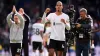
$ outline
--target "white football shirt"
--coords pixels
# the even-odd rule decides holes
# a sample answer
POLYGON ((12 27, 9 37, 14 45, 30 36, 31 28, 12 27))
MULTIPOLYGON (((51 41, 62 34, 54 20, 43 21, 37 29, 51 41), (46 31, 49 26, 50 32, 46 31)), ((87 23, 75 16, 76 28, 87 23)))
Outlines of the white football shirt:
POLYGON ((63 13, 60 15, 56 15, 55 13, 51 13, 47 16, 46 20, 49 20, 51 23, 51 32, 50 39, 58 40, 61 41, 65 41, 65 24, 61 22, 61 19, 63 19, 68 22, 69 22, 69 16, 67 14, 63 13))
POLYGON ((44 31, 44 25, 40 23, 36 23, 32 25, 32 40, 31 38, 32 41, 41 42, 43 41, 41 35, 40 36, 40 31, 44 31))

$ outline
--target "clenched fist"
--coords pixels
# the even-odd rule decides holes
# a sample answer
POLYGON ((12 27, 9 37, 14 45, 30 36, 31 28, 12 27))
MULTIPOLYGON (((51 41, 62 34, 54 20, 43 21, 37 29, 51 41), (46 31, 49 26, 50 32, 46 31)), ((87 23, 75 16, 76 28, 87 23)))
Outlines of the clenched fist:
POLYGON ((49 13, 50 12, 50 8, 46 8, 45 13, 49 13))
POLYGON ((66 24, 66 21, 63 19, 61 19, 61 22, 65 24, 66 24))

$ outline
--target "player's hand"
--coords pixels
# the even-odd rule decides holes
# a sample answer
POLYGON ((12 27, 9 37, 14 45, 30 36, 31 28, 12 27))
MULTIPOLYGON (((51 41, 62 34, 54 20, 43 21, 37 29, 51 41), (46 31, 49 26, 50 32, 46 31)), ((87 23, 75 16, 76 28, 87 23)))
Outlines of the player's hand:
POLYGON ((42 42, 43 46, 46 46, 46 38, 47 37, 43 36, 43 44, 42 42))
POLYGON ((43 41, 42 45, 43 43, 43 46, 46 46, 46 41, 43 41))
POLYGON ((61 19, 61 22, 65 24, 66 24, 66 21, 63 19, 61 19))
POLYGON ((81 26, 81 24, 77 24, 76 27, 76 28, 80 28, 81 26))
POLYGON ((94 40, 92 40, 92 44, 94 44, 94 40))
POLYGON ((25 13, 23 8, 20 8, 19 11, 20 14, 23 15, 25 13))
POLYGON ((13 6, 12 12, 16 12, 16 8, 17 7, 13 6))
POLYGON ((50 12, 50 8, 46 8, 45 13, 49 13, 50 12))

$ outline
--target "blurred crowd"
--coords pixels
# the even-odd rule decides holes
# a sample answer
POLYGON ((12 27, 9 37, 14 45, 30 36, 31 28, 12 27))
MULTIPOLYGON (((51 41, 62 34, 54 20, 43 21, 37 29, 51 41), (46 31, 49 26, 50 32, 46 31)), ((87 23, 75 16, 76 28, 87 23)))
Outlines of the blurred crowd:
MULTIPOLYGON (((30 27, 29 25, 29 30, 30 31, 31 31, 31 23, 32 25, 35 21, 35 18, 43 15, 40 15, 44 13, 41 11, 41 1, 43 0, 39 1, 41 0, 0 0, 0 50, 4 49, 5 51, 9 51, 9 33, 8 26, 6 20, 7 15, 9 12, 10 11, 11 11, 13 3, 14 4, 15 4, 18 10, 21 6, 22 7, 24 8, 26 13, 30 16, 31 20, 30 27)), ((79 13, 78 13, 80 8, 84 7, 85 8, 88 10, 88 14, 90 14, 94 21, 94 33, 93 31, 94 35, 95 36, 93 36, 95 40, 94 39, 94 43, 98 40, 99 41, 100 40, 100 30, 99 32, 100 28, 100 9, 99 4, 100 6, 100 1, 98 0, 93 1, 95 0, 76 0, 70 1, 72 0, 69 1, 70 0, 66 0, 66 2, 62 0, 64 3, 64 10, 62 11, 66 12, 67 10, 65 9, 68 9, 67 4, 68 6, 68 2, 70 2, 69 3, 74 5, 76 11, 75 15, 75 19, 77 19, 79 17, 79 13), (95 30, 99 29, 98 30, 98 31, 95 30), (99 38, 95 38, 98 37, 99 37, 99 38)), ((44 1, 48 2, 45 4, 48 4, 44 6, 46 7, 50 7, 52 10, 53 11, 55 10, 53 9, 52 9, 52 5, 51 1, 53 0, 48 1, 50 0, 45 1, 47 0, 44 1)), ((55 1, 54 6, 56 2, 57 1, 55 1)), ((29 36, 30 34, 30 32, 29 32, 29 36)), ((100 44, 100 43, 97 43, 99 44, 100 44)))

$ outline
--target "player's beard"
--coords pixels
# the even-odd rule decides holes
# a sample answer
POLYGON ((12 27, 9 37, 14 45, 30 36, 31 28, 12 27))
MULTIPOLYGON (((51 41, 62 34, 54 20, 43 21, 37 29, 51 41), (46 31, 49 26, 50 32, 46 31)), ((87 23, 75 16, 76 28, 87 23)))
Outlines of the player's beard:
POLYGON ((58 12, 60 11, 58 10, 57 10, 58 12))
POLYGON ((61 10, 57 10, 57 12, 61 12, 61 10))

